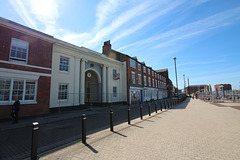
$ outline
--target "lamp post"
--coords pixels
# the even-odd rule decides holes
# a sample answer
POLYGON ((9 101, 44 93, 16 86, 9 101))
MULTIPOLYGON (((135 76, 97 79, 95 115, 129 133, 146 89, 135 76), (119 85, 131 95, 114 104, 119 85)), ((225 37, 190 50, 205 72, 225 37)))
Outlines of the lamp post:
POLYGON ((185 74, 183 74, 184 86, 184 92, 186 95, 185 83, 185 74))
POLYGON ((173 57, 175 66, 175 71, 176 81, 177 93, 178 95, 178 85, 177 74, 176 61, 176 57, 173 57))

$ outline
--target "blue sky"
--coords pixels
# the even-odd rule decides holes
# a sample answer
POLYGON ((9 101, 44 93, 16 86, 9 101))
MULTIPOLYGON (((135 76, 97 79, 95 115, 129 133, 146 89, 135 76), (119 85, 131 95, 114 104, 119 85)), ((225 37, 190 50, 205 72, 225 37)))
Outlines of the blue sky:
POLYGON ((113 49, 132 56, 137 56, 139 61, 145 61, 146 64, 156 70, 159 69, 168 68, 170 78, 175 86, 175 74, 173 57, 177 57, 177 67, 179 88, 183 88, 183 74, 190 78, 190 85, 203 84, 210 84, 212 85, 222 83, 231 83, 234 89, 240 89, 240 0, 134 0, 49 0, 13 0, 3 1, 0 1, 0 16, 32 28, 49 34, 57 38, 79 46, 83 46, 101 52, 104 41, 111 40, 112 47, 113 49))

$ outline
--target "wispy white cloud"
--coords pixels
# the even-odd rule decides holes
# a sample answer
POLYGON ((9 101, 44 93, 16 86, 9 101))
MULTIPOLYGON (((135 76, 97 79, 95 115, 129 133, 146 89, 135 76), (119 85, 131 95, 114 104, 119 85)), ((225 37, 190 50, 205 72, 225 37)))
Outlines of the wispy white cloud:
POLYGON ((114 14, 116 12, 121 9, 121 8, 126 2, 126 0, 102 0, 102 2, 101 0, 97 6, 96 13, 96 25, 94 30, 97 30, 101 28, 114 14))
POLYGON ((159 43, 154 47, 157 48, 167 47, 174 44, 175 42, 194 37, 195 36, 205 33, 211 30, 229 25, 233 24, 234 23, 239 20, 240 14, 240 7, 239 7, 208 17, 204 19, 200 20, 190 23, 178 28, 159 34, 142 40, 136 42, 119 48, 119 50, 122 50, 126 48, 138 45, 145 45, 149 43, 154 43, 152 42, 159 43))
POLYGON ((39 30, 43 30, 43 31, 53 35, 57 34, 57 30, 56 22, 58 18, 59 15, 58 10, 58 1, 56 0, 10 0, 11 4, 16 11, 28 26, 35 29, 39 30))
POLYGON ((101 43, 104 38, 115 31, 120 27, 122 26, 134 18, 139 17, 137 16, 143 15, 151 11, 156 7, 152 5, 153 1, 149 0, 150 1, 145 1, 141 3, 135 7, 128 10, 119 15, 116 19, 113 20, 109 26, 106 26, 97 32, 93 39, 90 40, 83 44, 83 45, 88 47, 89 46, 94 47, 100 43, 101 43))

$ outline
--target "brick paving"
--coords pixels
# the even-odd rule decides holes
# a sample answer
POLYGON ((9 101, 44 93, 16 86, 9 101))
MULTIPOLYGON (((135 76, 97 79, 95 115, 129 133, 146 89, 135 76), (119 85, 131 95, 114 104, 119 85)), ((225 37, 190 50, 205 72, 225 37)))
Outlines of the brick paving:
POLYGON ((124 123, 114 127, 115 132, 111 132, 107 129, 87 136, 87 145, 85 145, 80 142, 76 142, 69 145, 50 152, 44 155, 40 155, 40 160, 44 160, 67 159, 71 160, 88 159, 104 159, 108 160, 115 159, 123 160, 136 159, 140 160, 153 159, 177 159, 181 160, 204 159, 212 159, 216 160, 223 159, 240 159, 240 124, 240 111, 234 109, 230 107, 217 107, 213 105, 197 99, 192 100, 188 99, 173 109, 152 115, 151 117, 145 115, 143 120, 137 119, 131 121, 132 125, 124 123))

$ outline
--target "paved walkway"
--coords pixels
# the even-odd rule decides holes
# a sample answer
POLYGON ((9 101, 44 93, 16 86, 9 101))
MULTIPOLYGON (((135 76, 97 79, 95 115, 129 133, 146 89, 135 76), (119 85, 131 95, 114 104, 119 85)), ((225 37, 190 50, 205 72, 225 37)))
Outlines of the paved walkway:
POLYGON ((144 160, 149 159, 153 160, 164 159, 180 159, 184 160, 201 159, 217 159, 240 159, 240 111, 230 107, 219 107, 202 101, 197 99, 185 101, 173 109, 149 116, 144 116, 144 120, 137 119, 133 121, 131 126, 125 123, 114 127, 115 132, 111 132, 107 129, 87 136, 87 145, 77 142, 67 146, 60 148, 55 151, 44 155, 40 155, 40 160, 67 159, 74 160, 85 159, 83 160, 92 159, 113 159, 126 160, 133 159, 144 160))

